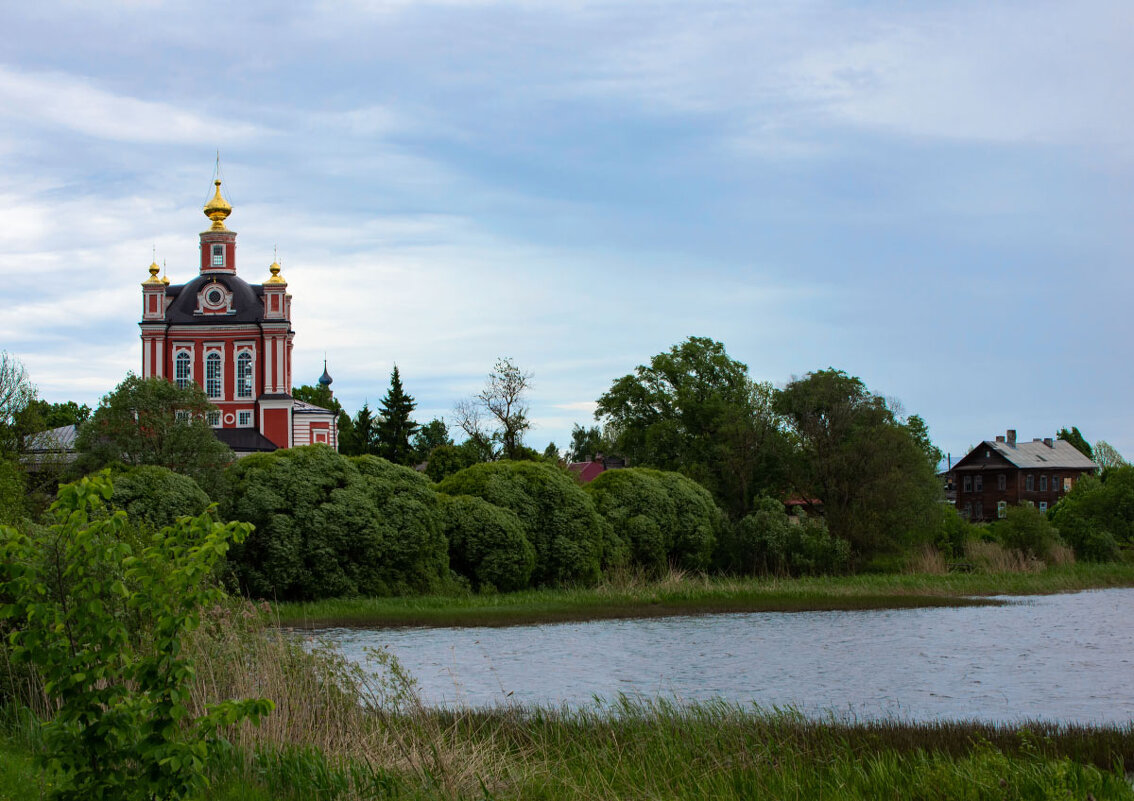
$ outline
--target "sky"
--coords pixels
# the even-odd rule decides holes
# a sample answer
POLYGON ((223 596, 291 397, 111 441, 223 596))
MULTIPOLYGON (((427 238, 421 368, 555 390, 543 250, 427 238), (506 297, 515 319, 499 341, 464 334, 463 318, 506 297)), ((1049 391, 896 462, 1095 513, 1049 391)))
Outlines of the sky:
POLYGON ((572 424, 592 425, 595 401, 619 377, 692 335, 716 339, 758 379, 779 386, 814 369, 841 368, 925 419, 938 446, 955 455, 1012 427, 1026 440, 1073 426, 1134 456, 1130 253, 1134 238, 1134 3, 1080 2, 620 2, 487 0, 189 3, 7 3, 0 70, 0 347, 21 359, 45 400, 95 403, 130 371, 140 371, 140 286, 154 252, 175 284, 192 279, 218 150, 243 279, 262 283, 277 251, 293 300, 295 382, 314 383, 327 359, 336 396, 349 412, 382 399, 395 362, 423 423, 479 390, 496 359, 507 356, 532 374, 530 446, 568 445, 572 424))

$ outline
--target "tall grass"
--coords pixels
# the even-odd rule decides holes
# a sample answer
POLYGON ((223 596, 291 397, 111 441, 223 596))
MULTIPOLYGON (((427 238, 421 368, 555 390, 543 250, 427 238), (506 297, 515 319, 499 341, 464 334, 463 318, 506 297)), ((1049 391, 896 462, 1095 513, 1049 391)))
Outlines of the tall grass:
MULTIPOLYGON (((501 799, 713 798, 729 799, 1018 798, 1134 798, 1121 770, 1134 762, 1134 726, 1082 727, 1041 723, 1013 726, 952 722, 921 724, 894 721, 810 720, 790 710, 770 710, 721 702, 689 705, 624 698, 582 709, 504 707, 488 709, 434 710, 423 705, 412 680, 389 654, 377 652, 368 672, 350 665, 332 651, 261 625, 259 610, 238 604, 212 610, 188 647, 198 668, 191 703, 197 709, 224 698, 257 695, 273 698, 278 708, 258 729, 245 725, 226 732, 234 747, 208 767, 214 783, 209 799, 319 800, 496 798, 501 799)), ((0 774, 15 790, 0 789, 0 798, 36 798, 52 777, 30 771, 27 753, 38 746, 27 717, 12 717, 4 727, 9 740, 0 742, 0 774)))
POLYGON ((276 620, 286 626, 316 629, 333 626, 436 625, 445 626, 508 625, 588 619, 747 611, 801 611, 970 605, 989 602, 980 596, 1041 594, 1097 588, 1134 586, 1134 564, 1068 564, 1044 567, 1042 562, 1034 565, 996 546, 973 553, 974 572, 926 572, 802 578, 757 578, 711 577, 700 574, 675 573, 653 582, 631 573, 608 579, 595 588, 527 590, 515 593, 409 597, 334 599, 305 603, 282 603, 273 607, 276 620))

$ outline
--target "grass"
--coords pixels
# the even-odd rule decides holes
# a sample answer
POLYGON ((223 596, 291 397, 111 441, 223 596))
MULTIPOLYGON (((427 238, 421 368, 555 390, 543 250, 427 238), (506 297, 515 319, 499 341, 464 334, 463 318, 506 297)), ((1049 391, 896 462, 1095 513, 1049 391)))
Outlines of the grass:
POLYGON ((958 606, 997 603, 989 596, 1045 594, 1134 585, 1134 563, 1091 564, 1081 563, 1062 565, 1035 572, 916 574, 884 574, 788 579, 770 578, 725 578, 676 574, 652 583, 631 578, 609 581, 595 588, 533 590, 504 594, 335 599, 303 603, 279 603, 273 607, 273 616, 280 625, 297 628, 415 626, 499 626, 600 619, 731 612, 780 612, 958 606))

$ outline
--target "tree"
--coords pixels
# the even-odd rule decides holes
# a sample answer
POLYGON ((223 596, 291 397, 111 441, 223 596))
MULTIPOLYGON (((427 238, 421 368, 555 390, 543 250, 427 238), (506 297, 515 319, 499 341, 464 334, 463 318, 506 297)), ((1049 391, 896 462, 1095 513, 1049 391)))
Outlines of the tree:
POLYGON ((458 424, 480 449, 492 452, 492 458, 519 459, 525 432, 531 428, 525 397, 531 386, 532 373, 521 370, 508 356, 497 360, 482 390, 473 398, 459 401, 453 411, 458 424), (500 445, 500 450, 496 452, 492 444, 500 445))
POLYGON ((1089 443, 1081 433, 1077 427, 1073 426, 1069 431, 1067 428, 1061 428, 1057 434, 1057 439, 1066 441, 1082 453, 1089 458, 1093 458, 1092 448, 1089 443))
POLYGON ((613 449, 613 444, 607 436, 601 426, 594 426, 587 428, 575 423, 572 430, 572 439, 567 455, 568 461, 575 462, 589 461, 599 454, 610 454, 613 449))
POLYGON ((343 411, 341 404, 334 396, 329 386, 321 384, 317 386, 307 385, 292 388, 292 396, 296 399, 332 411, 337 414, 343 411))
POLYGON ((156 465, 191 476, 207 493, 215 488, 222 468, 234 459, 232 451, 217 439, 207 420, 208 414, 215 410, 198 384, 191 383, 182 388, 163 378, 142 379, 132 373, 109 394, 103 397, 90 420, 80 428, 76 443, 79 469, 87 472, 108 465, 156 465))
POLYGON ((1078 479, 1070 492, 1061 499, 1051 512, 1051 519, 1062 537, 1074 550, 1077 558, 1086 561, 1107 561, 1119 558, 1120 547, 1134 545, 1134 466, 1125 464, 1107 468, 1101 477, 1085 475, 1078 479))
POLYGON ((35 398, 35 387, 31 382, 22 363, 6 351, 0 350, 0 454, 14 455, 22 451, 23 437, 35 431, 26 431, 19 425, 21 416, 35 398))
POLYGON ((24 427, 34 431, 49 430, 70 425, 79 426, 90 418, 91 410, 89 406, 71 401, 52 403, 36 398, 31 401, 22 413, 29 417, 29 424, 24 427))
POLYGON ((821 501, 832 534, 848 540, 861 557, 894 546, 913 533, 926 534, 934 525, 934 514, 941 492, 931 455, 926 453, 925 438, 898 421, 882 396, 871 394, 861 380, 831 367, 791 381, 777 397, 776 406, 789 423, 798 448, 790 463, 792 482, 797 491, 821 501))
POLYGON ((412 443, 414 454, 414 462, 423 462, 429 460, 431 451, 440 446, 453 446, 453 441, 449 434, 448 427, 443 418, 435 418, 428 423, 418 429, 413 437, 412 443))
MULTIPOLYGON (((619 379, 599 398, 595 418, 606 421, 614 450, 637 465, 679 472, 704 485, 732 517, 744 516, 755 495, 783 482, 780 465, 783 442, 778 418, 772 406, 772 386, 750 380, 746 364, 730 358, 722 344, 707 338, 691 337, 619 379)), ((589 434, 580 437, 586 446, 589 434)))
POLYGON ((544 460, 554 463, 559 463, 561 460, 559 448, 554 442, 549 442, 541 455, 544 460))
POLYGON ((219 731, 248 720, 255 724, 275 707, 269 699, 229 700, 213 705, 195 719, 187 707, 194 671, 184 642, 199 625, 201 609, 218 601, 222 595, 209 579, 230 545, 247 535, 247 525, 216 523, 207 512, 196 518, 183 517, 136 550, 128 544, 126 514, 107 514, 105 504, 114 490, 105 474, 63 486, 51 511, 51 525, 31 528, 29 535, 0 526, 0 596, 13 600, 2 608, 4 617, 20 622, 10 639, 13 658, 35 666, 54 714, 42 726, 42 760, 56 779, 50 796, 59 799, 122 799, 126 801, 196 798, 207 788, 206 768, 223 743, 219 731))
POLYGON ((1099 440, 1093 447, 1093 459, 1100 467, 1104 472, 1110 469, 1124 466, 1129 464, 1117 450, 1107 442, 1103 440, 1099 440))
POLYGON ((356 456, 374 453, 376 449, 377 423, 370 408, 365 400, 363 405, 356 414, 346 431, 340 431, 340 452, 345 455, 356 456))
POLYGON ((453 570, 469 579, 477 591, 491 588, 505 592, 519 590, 527 587, 535 564, 535 550, 525 535, 523 524, 514 512, 473 496, 463 495, 452 497, 441 495, 441 505, 446 537, 449 543, 450 565, 453 570))
POLYGON ((379 420, 377 426, 377 455, 395 464, 410 465, 413 461, 413 449, 410 443, 410 438, 419 427, 410 417, 416 405, 414 398, 406 393, 402 385, 398 369, 395 364, 391 373, 390 386, 381 403, 379 420))

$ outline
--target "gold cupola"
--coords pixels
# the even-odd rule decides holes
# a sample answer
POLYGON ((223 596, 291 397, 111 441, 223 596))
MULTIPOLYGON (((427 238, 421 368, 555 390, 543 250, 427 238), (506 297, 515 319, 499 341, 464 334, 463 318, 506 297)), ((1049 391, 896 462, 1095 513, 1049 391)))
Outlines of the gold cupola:
POLYGON ((210 230, 217 231, 222 231, 227 230, 224 224, 225 219, 232 213, 232 207, 223 197, 220 189, 222 181, 219 179, 214 180, 215 188, 215 193, 213 197, 204 207, 203 212, 212 222, 210 230))
POLYGON ((162 279, 158 277, 158 273, 161 271, 161 267, 155 261, 151 263, 148 269, 150 276, 144 284, 161 284, 163 283, 162 279))
POLYGON ((269 270, 272 276, 266 283, 269 284, 286 284, 286 280, 281 275, 281 267, 277 260, 270 265, 269 270))

